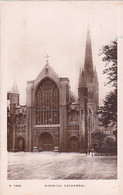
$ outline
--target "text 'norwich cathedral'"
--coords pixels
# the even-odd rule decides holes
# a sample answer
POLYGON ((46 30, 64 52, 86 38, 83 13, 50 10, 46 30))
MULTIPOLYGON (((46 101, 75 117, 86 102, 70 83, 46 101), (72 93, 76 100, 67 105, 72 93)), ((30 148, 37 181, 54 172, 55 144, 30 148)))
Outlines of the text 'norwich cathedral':
POLYGON ((30 81, 27 82, 26 95, 26 105, 22 107, 19 103, 19 94, 18 89, 16 83, 13 85, 12 89, 8 94, 8 100, 10 103, 8 107, 8 120, 7 141, 8 151, 18 151, 35 152, 48 151, 71 152, 77 152, 86 153, 90 149, 91 141, 91 132, 95 130, 96 119, 96 115, 98 104, 98 81, 96 69, 93 66, 92 50, 91 45, 90 34, 88 30, 87 36, 85 53, 84 68, 80 70, 78 82, 78 98, 70 91, 69 79, 67 77, 63 78, 59 77, 50 66, 48 60, 47 61, 45 66, 41 72, 38 76, 36 80, 30 81))

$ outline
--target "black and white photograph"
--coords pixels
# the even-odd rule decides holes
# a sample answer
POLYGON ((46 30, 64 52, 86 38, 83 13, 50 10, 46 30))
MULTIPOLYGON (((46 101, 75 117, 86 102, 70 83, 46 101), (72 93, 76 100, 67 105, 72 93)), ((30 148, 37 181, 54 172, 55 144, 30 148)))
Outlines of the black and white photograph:
MULTIPOLYGON (((110 182, 113 181, 114 185, 118 178, 119 139, 118 111, 118 51, 119 39, 123 37, 120 33, 121 18, 120 14, 121 8, 120 3, 116 2, 64 1, 13 1, 5 2, 1 5, 1 37, 2 87, 6 109, 3 113, 5 121, 3 125, 2 133, 1 156, 5 169, 1 169, 1 174, 6 170, 5 176, 8 183, 7 189, 8 194, 17 194, 17 186, 26 181, 32 182, 43 183, 43 187, 48 188, 58 187, 57 190, 64 187, 79 187, 80 192, 75 194, 81 194, 86 182, 99 182, 97 181, 109 182, 109 188, 107 185, 107 193, 100 192, 100 194, 109 194, 114 195, 119 194, 117 186, 110 190, 110 182), (3 142, 4 140, 4 148, 2 151, 3 142)), ((93 187, 91 184, 89 193, 93 187)), ((27 191, 27 194, 34 194, 27 191)), ((22 195, 27 195, 23 191, 22 195)))

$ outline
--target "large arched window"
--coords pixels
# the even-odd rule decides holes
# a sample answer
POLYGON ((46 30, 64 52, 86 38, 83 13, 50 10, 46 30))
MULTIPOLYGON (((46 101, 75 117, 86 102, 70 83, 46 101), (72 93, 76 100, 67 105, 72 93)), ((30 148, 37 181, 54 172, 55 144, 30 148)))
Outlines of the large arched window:
POLYGON ((38 88, 36 92, 36 99, 35 97, 36 103, 36 124, 38 125, 55 124, 59 124, 59 91, 57 86, 51 79, 47 78, 46 79, 42 81, 38 88))

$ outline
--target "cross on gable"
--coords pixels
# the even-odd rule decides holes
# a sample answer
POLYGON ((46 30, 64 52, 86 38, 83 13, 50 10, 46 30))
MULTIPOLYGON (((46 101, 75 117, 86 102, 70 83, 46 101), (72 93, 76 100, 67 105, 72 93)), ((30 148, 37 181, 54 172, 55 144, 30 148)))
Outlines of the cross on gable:
POLYGON ((48 67, 49 61, 48 60, 49 56, 48 53, 45 57, 46 59, 46 63, 45 74, 48 74, 48 67))
POLYGON ((45 56, 46 60, 46 64, 49 64, 49 60, 48 60, 50 56, 48 54, 45 56))

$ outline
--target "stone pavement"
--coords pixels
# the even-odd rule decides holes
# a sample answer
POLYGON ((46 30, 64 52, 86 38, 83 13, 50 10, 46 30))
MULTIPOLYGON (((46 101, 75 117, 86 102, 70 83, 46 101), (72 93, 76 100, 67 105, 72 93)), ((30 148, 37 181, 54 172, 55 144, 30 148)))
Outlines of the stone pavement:
POLYGON ((50 180, 59 179, 65 179, 69 180, 74 179, 74 180, 79 179, 79 180, 84 179, 116 179, 117 177, 117 157, 115 156, 86 156, 85 154, 75 153, 60 153, 50 152, 30 153, 22 152, 14 153, 10 153, 9 151, 8 156, 8 179, 18 180, 45 179, 52 179, 50 180))

